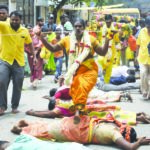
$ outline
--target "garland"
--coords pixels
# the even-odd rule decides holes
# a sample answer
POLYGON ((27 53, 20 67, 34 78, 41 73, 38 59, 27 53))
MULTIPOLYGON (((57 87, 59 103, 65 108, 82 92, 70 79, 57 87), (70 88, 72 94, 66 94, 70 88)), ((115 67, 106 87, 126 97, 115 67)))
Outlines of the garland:
MULTIPOLYGON (((108 35, 111 34, 111 32, 110 34, 111 30, 115 30, 115 28, 111 23, 111 27, 109 28, 107 28, 106 23, 103 27, 102 32, 102 44, 103 46, 105 42, 105 38, 108 33, 108 35)), ((107 54, 105 56, 107 60, 108 63, 111 59, 113 54, 112 53, 112 48, 113 40, 114 39, 110 40, 107 54)))
POLYGON ((65 76, 65 83, 66 85, 70 85, 72 81, 73 76, 76 72, 76 71, 80 65, 85 59, 89 54, 91 51, 91 45, 90 36, 88 32, 86 31, 84 31, 83 34, 81 41, 82 42, 78 42, 76 38, 75 32, 72 32, 72 33, 70 37, 70 45, 69 58, 68 67, 69 69, 65 76))
MULTIPOLYGON (((88 49, 88 51, 91 46, 90 36, 89 35, 87 31, 84 31, 83 36, 80 43, 79 44, 76 38, 75 32, 72 32, 71 36, 70 37, 70 45, 69 58, 68 67, 72 67, 70 66, 75 62, 75 58, 76 60, 80 54, 81 56, 81 53, 83 52, 83 48, 84 50, 87 49, 88 49)), ((80 63, 82 63, 81 61, 80 63)))

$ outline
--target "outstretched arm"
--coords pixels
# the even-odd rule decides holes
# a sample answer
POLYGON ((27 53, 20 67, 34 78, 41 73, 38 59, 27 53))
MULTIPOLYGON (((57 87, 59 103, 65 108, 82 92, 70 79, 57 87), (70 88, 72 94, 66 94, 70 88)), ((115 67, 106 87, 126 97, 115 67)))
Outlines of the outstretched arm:
POLYGON ((60 117, 60 115, 55 113, 55 112, 47 110, 48 111, 38 111, 30 110, 25 113, 28 115, 44 118, 51 118, 60 117))
POLYGON ((109 43, 110 39, 106 38, 104 46, 102 48, 100 45, 98 46, 94 49, 97 54, 103 56, 105 56, 107 52, 109 47, 109 43))
POLYGON ((121 148, 125 150, 137 150, 138 147, 142 145, 149 145, 150 143, 150 139, 147 139, 144 137, 140 138, 135 142, 133 143, 130 143, 123 138, 121 138, 117 139, 115 143, 121 148))
POLYGON ((56 44, 55 45, 48 43, 46 39, 45 39, 43 35, 40 35, 39 37, 43 44, 48 50, 52 52, 56 52, 62 50, 62 47, 60 45, 56 44))

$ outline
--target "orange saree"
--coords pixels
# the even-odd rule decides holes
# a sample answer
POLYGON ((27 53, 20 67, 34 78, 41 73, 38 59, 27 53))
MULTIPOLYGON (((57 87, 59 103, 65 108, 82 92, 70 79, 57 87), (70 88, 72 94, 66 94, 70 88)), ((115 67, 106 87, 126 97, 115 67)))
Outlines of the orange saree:
POLYGON ((85 105, 88 97, 89 93, 95 85, 97 80, 98 74, 98 69, 97 64, 93 61, 95 60, 89 61, 91 60, 86 60, 87 64, 85 65, 83 65, 81 64, 74 77, 71 86, 69 93, 72 98, 74 105, 78 104, 82 104, 85 105))

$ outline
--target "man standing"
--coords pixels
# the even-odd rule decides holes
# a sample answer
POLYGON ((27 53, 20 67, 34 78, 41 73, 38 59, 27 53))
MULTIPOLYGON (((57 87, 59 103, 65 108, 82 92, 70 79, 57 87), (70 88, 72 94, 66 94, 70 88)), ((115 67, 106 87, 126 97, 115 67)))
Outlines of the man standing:
POLYGON ((52 14, 50 14, 48 19, 49 19, 47 24, 46 22, 42 28, 42 32, 46 32, 48 30, 46 29, 52 28, 52 31, 56 31, 56 24, 54 22, 54 15, 52 14))
MULTIPOLYGON (((29 34, 28 30, 20 25, 22 16, 19 12, 15 11, 12 11, 10 15, 10 23, 8 23, 0 21, 0 31, 2 40, 0 58, 0 115, 3 115, 5 111, 7 108, 7 91, 9 84, 11 78, 12 78, 13 86, 13 90, 12 97, 11 101, 12 113, 18 113, 18 110, 17 110, 21 96, 21 92, 23 83, 24 75, 24 67, 25 63, 24 58, 24 45, 25 43, 29 45, 29 49, 33 55, 33 50, 32 41, 29 34)), ((35 57, 34 56, 34 61, 36 61, 35 57)))
POLYGON ((141 90, 143 98, 144 99, 150 99, 150 87, 149 83, 150 67, 150 16, 148 16, 145 21, 145 25, 147 26, 141 29, 139 34, 138 36, 137 43, 138 47, 137 54, 138 57, 137 58, 140 66, 140 70, 141 86, 141 90))

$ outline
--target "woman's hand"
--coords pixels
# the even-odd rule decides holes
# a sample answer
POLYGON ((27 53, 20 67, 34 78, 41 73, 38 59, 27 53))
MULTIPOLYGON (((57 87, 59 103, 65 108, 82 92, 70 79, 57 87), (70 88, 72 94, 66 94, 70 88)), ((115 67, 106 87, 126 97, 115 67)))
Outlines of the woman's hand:
POLYGON ((34 110, 32 109, 25 112, 27 113, 25 114, 29 115, 33 115, 34 114, 34 110))
POLYGON ((150 138, 142 137, 140 138, 139 138, 137 142, 139 142, 140 145, 149 145, 150 143, 150 138))

